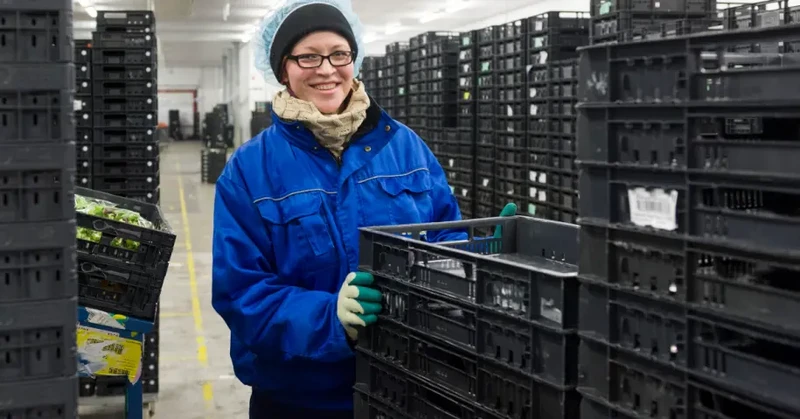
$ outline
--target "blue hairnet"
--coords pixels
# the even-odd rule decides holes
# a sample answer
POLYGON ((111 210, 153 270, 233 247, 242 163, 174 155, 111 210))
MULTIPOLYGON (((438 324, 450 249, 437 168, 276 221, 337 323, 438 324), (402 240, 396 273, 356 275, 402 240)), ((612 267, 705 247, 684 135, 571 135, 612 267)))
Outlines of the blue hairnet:
POLYGON ((274 37, 284 20, 295 10, 303 6, 311 4, 327 4, 335 7, 340 10, 350 24, 357 46, 358 51, 354 65, 354 77, 358 77, 360 68, 363 62, 366 50, 363 44, 363 27, 358 17, 353 10, 351 0, 286 0, 281 2, 278 8, 267 13, 263 18, 254 40, 254 59, 256 68, 262 73, 266 82, 275 85, 281 85, 270 65, 270 53, 274 37))

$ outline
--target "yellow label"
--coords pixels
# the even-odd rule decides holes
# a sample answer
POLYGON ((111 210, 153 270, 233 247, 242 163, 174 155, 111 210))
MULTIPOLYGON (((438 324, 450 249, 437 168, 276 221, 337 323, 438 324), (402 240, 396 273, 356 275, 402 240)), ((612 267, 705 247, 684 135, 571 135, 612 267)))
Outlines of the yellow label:
POLYGON ((116 333, 80 326, 77 331, 77 346, 80 358, 93 364, 103 365, 100 369, 94 369, 93 374, 100 376, 118 376, 123 375, 128 377, 130 383, 134 383, 139 379, 143 349, 142 342, 121 337, 116 333))

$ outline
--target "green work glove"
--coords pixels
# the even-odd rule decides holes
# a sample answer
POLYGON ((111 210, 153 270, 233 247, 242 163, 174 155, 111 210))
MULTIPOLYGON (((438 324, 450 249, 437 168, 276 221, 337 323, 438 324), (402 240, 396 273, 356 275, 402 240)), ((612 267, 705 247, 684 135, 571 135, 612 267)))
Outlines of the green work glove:
POLYGON ((345 279, 338 294, 337 309, 337 315, 345 330, 350 339, 356 340, 358 336, 356 326, 366 326, 375 323, 382 307, 381 303, 382 299, 381 292, 371 287, 374 281, 373 274, 362 272, 351 272, 345 279))
MULTIPOLYGON (((499 217, 506 217, 515 216, 517 212, 517 205, 513 203, 508 203, 499 214, 499 217)), ((495 227, 494 238, 502 238, 502 226, 499 225, 495 227)))

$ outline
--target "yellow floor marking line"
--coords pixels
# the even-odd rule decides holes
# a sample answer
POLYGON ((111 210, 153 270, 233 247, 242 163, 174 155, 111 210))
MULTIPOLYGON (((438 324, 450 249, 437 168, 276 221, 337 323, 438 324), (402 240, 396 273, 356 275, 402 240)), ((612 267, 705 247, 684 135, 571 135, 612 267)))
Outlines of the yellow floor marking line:
MULTIPOLYGON (((176 163, 179 198, 186 255, 187 255, 187 268, 189 276, 192 311, 196 335, 197 347, 197 360, 204 368, 208 368, 208 354, 203 323, 193 254, 191 240, 191 233, 187 208, 186 203, 186 198, 180 164, 176 163)), ((203 398, 208 409, 213 409, 214 405, 213 400, 213 389, 210 382, 204 382, 202 386, 203 398)))

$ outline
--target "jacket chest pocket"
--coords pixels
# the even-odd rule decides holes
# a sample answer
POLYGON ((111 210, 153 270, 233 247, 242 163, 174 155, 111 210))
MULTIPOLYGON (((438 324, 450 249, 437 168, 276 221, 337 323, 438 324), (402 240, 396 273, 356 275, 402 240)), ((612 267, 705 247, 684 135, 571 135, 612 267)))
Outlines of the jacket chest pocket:
POLYGON ((336 253, 331 229, 325 216, 325 209, 322 198, 316 193, 300 193, 277 200, 261 200, 257 205, 260 213, 271 233, 277 269, 282 275, 304 278, 306 273, 312 273, 335 265, 336 253))
POLYGON ((430 222, 433 217, 433 205, 431 194, 433 187, 430 172, 426 169, 419 169, 402 174, 374 176, 358 181, 357 187, 360 199, 361 226, 373 226, 411 224, 430 222))

